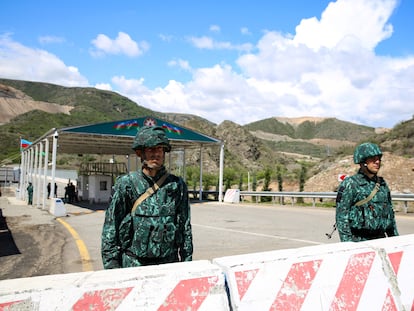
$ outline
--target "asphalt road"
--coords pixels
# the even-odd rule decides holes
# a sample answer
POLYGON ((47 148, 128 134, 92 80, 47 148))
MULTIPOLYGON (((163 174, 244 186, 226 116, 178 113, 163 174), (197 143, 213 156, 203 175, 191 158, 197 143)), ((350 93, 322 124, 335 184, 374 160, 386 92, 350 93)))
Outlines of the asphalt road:
MULTIPOLYGON (((100 236, 104 219, 104 206, 84 207, 66 204, 67 216, 57 218, 41 208, 28 206, 23 202, 13 197, 4 197, 0 198, 0 210, 4 219, 0 218, 0 280, 33 276, 99 270, 103 269, 100 254, 100 236)), ((330 240, 324 234, 331 231, 335 213, 334 209, 272 205, 232 204, 213 202, 192 202, 192 220, 194 243, 194 251, 193 260, 208 259, 243 254, 340 242, 336 232, 330 240)), ((414 215, 397 213, 397 225, 401 234, 414 234, 414 215)))

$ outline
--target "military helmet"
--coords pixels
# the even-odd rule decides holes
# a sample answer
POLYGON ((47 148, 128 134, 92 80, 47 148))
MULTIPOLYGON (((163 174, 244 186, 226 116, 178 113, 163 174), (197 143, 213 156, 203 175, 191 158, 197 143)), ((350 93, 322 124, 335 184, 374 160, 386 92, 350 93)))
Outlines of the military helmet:
POLYGON ((354 152, 354 163, 357 164, 364 162, 367 158, 377 156, 382 156, 382 153, 378 145, 373 143, 364 143, 358 146, 357 146, 354 152))
POLYGON ((142 149, 150 147, 160 146, 160 145, 165 147, 165 151, 168 152, 171 150, 171 146, 167 137, 165 131, 162 127, 158 126, 142 126, 138 131, 133 142, 132 147, 133 150, 142 149))

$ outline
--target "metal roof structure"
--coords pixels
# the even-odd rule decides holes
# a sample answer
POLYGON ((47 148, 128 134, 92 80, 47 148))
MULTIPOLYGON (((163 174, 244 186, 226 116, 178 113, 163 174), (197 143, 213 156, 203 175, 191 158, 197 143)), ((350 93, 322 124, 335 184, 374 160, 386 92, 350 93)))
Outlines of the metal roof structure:
POLYGON ((118 155, 127 155, 135 153, 130 147, 139 128, 145 125, 156 125, 164 128, 172 146, 172 147, 191 148, 207 145, 220 145, 221 141, 219 140, 161 119, 146 116, 148 117, 143 117, 125 120, 109 122, 55 129, 51 130, 33 143, 47 139, 52 143, 54 135, 58 135, 58 153, 77 154, 95 154, 118 155))

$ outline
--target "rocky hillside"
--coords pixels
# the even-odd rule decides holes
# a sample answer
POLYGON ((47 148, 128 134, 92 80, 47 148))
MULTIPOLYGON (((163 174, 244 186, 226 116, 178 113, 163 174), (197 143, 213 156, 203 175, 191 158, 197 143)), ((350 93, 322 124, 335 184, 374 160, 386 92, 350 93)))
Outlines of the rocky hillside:
MULTIPOLYGON (((283 170, 284 191, 298 191, 298 173, 303 165, 307 168, 307 180, 304 191, 333 191, 338 185, 337 174, 353 174, 357 168, 352 162, 351 155, 356 144, 364 140, 378 142, 386 153, 381 173, 387 180, 393 191, 404 192, 414 192, 413 176, 414 120, 403 122, 391 130, 377 129, 350 123, 333 118, 285 118, 273 117, 242 126, 230 121, 225 121, 218 125, 200 117, 188 114, 162 113, 149 110, 116 93, 89 88, 70 88, 44 83, 0 79, 0 142, 2 146, 0 153, 0 161, 14 154, 19 155, 17 147, 20 137, 30 140, 36 139, 52 128, 126 119, 135 116, 153 115, 218 138, 225 141, 225 178, 231 178, 234 185, 238 184, 241 174, 245 185, 248 173, 257 175, 259 188, 263 172, 268 167, 272 172, 270 188, 274 190, 278 189, 275 176, 276 166, 283 170)), ((204 172, 215 174, 219 163, 219 148, 209 148, 203 156, 204 172)), ((186 162, 189 166, 199 163, 199 153, 188 154, 186 162)), ((70 164, 71 159, 67 156, 66 163, 70 164)))
MULTIPOLYGON (((385 152, 383 157, 382 166, 379 175, 384 177, 393 192, 404 193, 414 193, 414 158, 408 158, 395 155, 389 152, 385 152)), ((352 156, 348 156, 340 159, 339 161, 331 163, 320 163, 319 165, 320 173, 310 177, 306 183, 305 187, 305 191, 335 191, 339 185, 338 178, 339 174, 353 175, 358 170, 359 166, 354 164, 352 156)))

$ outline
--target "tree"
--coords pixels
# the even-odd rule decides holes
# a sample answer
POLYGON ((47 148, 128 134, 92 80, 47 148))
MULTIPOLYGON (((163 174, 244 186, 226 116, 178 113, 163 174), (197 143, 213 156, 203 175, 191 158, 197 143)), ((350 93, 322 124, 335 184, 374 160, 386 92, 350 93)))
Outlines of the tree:
MULTIPOLYGON (((278 188, 279 192, 283 192, 283 181, 282 170, 280 165, 278 165, 276 169, 277 180, 278 184, 278 188)), ((284 197, 279 197, 279 203, 283 205, 284 205, 284 197)))
MULTIPOLYGON (((263 191, 270 191, 271 189, 269 188, 271 176, 271 172, 270 168, 266 168, 264 174, 264 180, 263 191)), ((271 197, 262 197, 262 201, 265 202, 269 202, 271 199, 271 197)))
POLYGON ((194 166, 190 166, 186 168, 186 179, 188 182, 189 186, 191 185, 194 191, 196 188, 197 187, 200 175, 198 168, 194 166))
POLYGON ((240 191, 242 191, 243 181, 243 175, 244 174, 240 173, 239 182, 239 187, 240 191))
MULTIPOLYGON (((307 169, 305 165, 303 164, 302 163, 301 168, 299 175, 299 192, 303 192, 306 179, 307 169)), ((303 198, 298 198, 297 201, 297 203, 304 203, 304 202, 303 198)))
POLYGON ((225 167, 223 176, 224 178, 225 184, 225 188, 226 190, 231 188, 231 185, 235 183, 233 182, 237 179, 236 178, 237 175, 235 170, 231 168, 226 168, 225 167))
POLYGON ((269 187, 270 183, 271 171, 269 168, 266 168, 264 174, 264 180, 263 191, 270 191, 271 189, 269 187))
POLYGON ((256 191, 257 187, 257 182, 256 175, 257 174, 253 173, 252 180, 252 191, 256 191))

